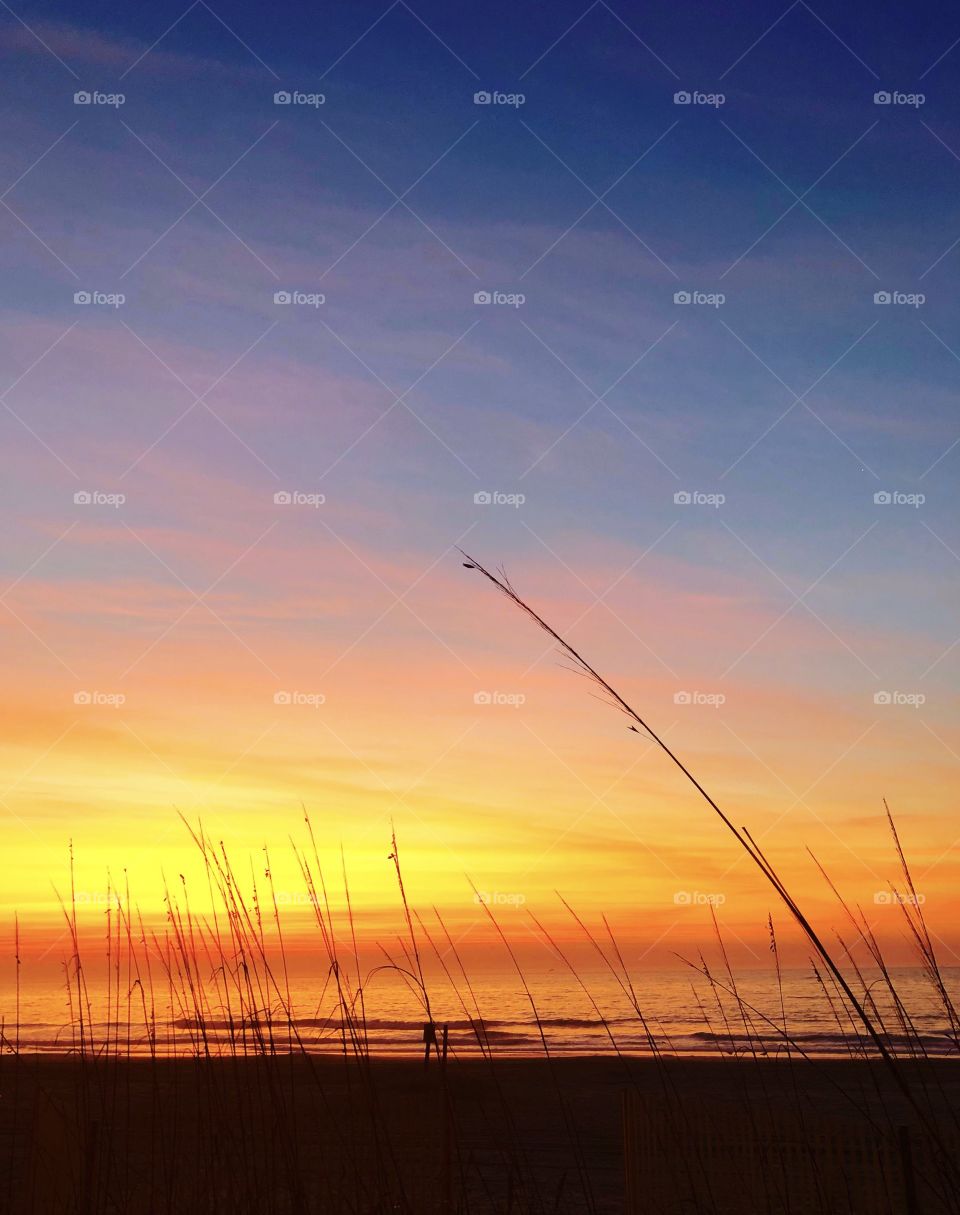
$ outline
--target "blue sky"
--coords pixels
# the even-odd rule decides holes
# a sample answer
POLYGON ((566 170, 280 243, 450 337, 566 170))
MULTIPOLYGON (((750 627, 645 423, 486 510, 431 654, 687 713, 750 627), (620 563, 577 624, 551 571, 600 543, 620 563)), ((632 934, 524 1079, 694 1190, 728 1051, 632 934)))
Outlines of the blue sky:
MULTIPOLYGON (((19 139, 7 142, 4 173, 14 180, 69 127, 71 132, 15 187, 9 200, 37 234, 13 225, 6 255, 7 303, 24 317, 75 320, 71 285, 126 292, 123 320, 169 342, 197 345, 225 367, 277 317, 271 294, 277 286, 326 292, 321 318, 285 318, 256 353, 331 374, 361 397, 405 390, 452 342, 458 343, 417 390, 424 422, 436 433, 429 474, 454 497, 465 480, 528 483, 553 521, 595 520, 603 532, 630 539, 636 514, 672 519, 671 487, 727 488, 728 507, 763 532, 768 521, 801 562, 813 558, 823 536, 870 517, 875 489, 924 487, 951 547, 950 487, 956 372, 951 272, 960 219, 951 191, 960 167, 955 104, 949 88, 951 29, 948 12, 739 8, 732 16, 697 7, 614 13, 603 5, 514 12, 353 7, 316 20, 288 5, 273 22, 243 5, 217 15, 200 3, 191 9, 74 12, 51 5, 24 15, 38 35, 8 22, 7 114, 19 139), (74 84, 126 93, 123 110, 72 105, 74 84), (473 290, 524 291, 524 308, 476 313, 473 290), (271 98, 276 87, 324 91, 324 108, 277 109, 271 98), (672 293, 685 289, 725 293, 724 307, 677 310, 672 293), (475 88, 523 90, 523 108, 473 105, 475 88), (875 289, 926 293, 922 309, 874 307, 875 289), (724 92, 723 107, 674 105, 678 88, 724 92), (924 92, 923 107, 874 105, 878 88, 924 92), (542 450, 623 376, 590 417, 544 456, 542 450), (568 495, 567 481, 585 486, 603 470, 603 494, 568 495), (207 200, 179 219, 187 206, 227 169, 207 200), (425 172, 407 199, 415 215, 393 200, 425 172)), ((268 465, 304 474, 337 458, 320 437, 287 431, 280 422, 250 444, 268 465)), ((91 428, 112 427, 116 404, 91 383, 91 428)), ((421 473, 419 449, 409 470, 373 468, 376 479, 421 473)), ((99 313, 81 323, 115 332, 114 318, 99 313)), ((70 425, 51 399, 49 425, 70 425)))
MULTIPOLYGON (((530 647, 499 622, 492 638, 459 586, 454 544, 466 543, 531 586, 631 679, 742 687, 743 729, 765 732, 785 704, 799 707, 769 765, 800 763, 811 780, 830 759, 816 743, 799 760, 792 739, 828 702, 855 738, 879 687, 929 691, 923 716, 877 718, 879 753, 905 728, 933 765, 923 811, 947 816, 940 777, 955 761, 955 593, 960 566, 956 497, 960 344, 955 279, 960 250, 960 116, 954 83, 960 18, 946 7, 808 5, 783 6, 449 5, 253 6, 31 6, 3 18, 2 265, 5 472, 0 497, 9 518, 2 561, 18 607, 6 640, 19 695, 38 723, 23 743, 22 767, 58 734, 60 700, 80 679, 118 687, 142 642, 140 737, 156 752, 185 745, 174 719, 186 684, 240 751, 251 720, 230 718, 243 687, 254 704, 316 646, 318 671, 343 658, 368 693, 340 725, 359 731, 364 713, 397 717, 423 737, 485 663, 506 677, 530 647), (179 636, 184 588, 212 590, 244 673, 211 663, 201 688, 205 634, 179 636), (380 698, 381 662, 420 653, 425 621, 433 650, 426 685, 437 692, 410 709, 403 661, 380 698), (326 494, 324 514, 276 514, 272 494, 283 489, 326 494), (610 586, 614 631, 579 623, 579 608, 610 586), (77 512, 74 493, 125 493, 122 511, 77 512), (520 509, 475 504, 479 491, 524 495, 520 509), (415 613, 381 614, 418 577, 415 613), (280 90, 324 94, 323 105, 275 105, 280 90), (276 291, 324 295, 322 306, 275 304, 276 291), (125 296, 121 306, 75 304, 78 290, 125 296), (78 90, 123 94, 123 105, 74 103, 78 90), (874 503, 875 493, 922 494, 922 506, 874 503), (524 95, 522 104, 475 104, 480 91, 524 95), (520 305, 475 303, 477 291, 524 297, 520 305), (724 496, 719 508, 674 500, 695 492, 724 496), (681 92, 723 96, 718 104, 677 104, 681 92), (675 302, 686 291, 714 302, 675 302)), ((718 760, 736 790, 760 793, 718 741, 687 740, 718 760)), ((854 813, 847 786, 821 812, 854 813)))

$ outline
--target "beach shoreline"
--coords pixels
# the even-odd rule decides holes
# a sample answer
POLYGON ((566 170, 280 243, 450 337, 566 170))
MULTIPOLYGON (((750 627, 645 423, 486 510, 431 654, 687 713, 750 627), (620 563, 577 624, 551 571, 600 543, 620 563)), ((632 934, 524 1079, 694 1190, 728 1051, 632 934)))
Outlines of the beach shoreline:
MULTIPOLYGON (((106 1211, 110 1202, 130 1210, 263 1210, 293 1210, 302 1199, 309 1210, 346 1210, 346 1192, 426 1185, 428 1194, 412 1201, 411 1210, 441 1210, 443 1184, 459 1186, 472 1196, 471 1210, 495 1212, 509 1190, 519 1212, 530 1194, 553 1195, 557 1211, 609 1214, 624 1211, 624 1094, 648 1112, 677 1108, 718 1129, 757 1112, 772 1120, 802 1116, 852 1131, 862 1124, 863 1108, 892 1131, 917 1120, 878 1061, 599 1057, 450 1059, 444 1069, 437 1060, 295 1054, 220 1058, 69 1057, 37 1053, 0 1059, 0 1141, 8 1158, 7 1188, 15 1215, 37 1211, 38 1194, 51 1212, 65 1199, 48 1193, 50 1185, 94 1188, 106 1211)), ((944 1060, 903 1062, 902 1074, 946 1126, 960 1103, 960 1070, 944 1060)))

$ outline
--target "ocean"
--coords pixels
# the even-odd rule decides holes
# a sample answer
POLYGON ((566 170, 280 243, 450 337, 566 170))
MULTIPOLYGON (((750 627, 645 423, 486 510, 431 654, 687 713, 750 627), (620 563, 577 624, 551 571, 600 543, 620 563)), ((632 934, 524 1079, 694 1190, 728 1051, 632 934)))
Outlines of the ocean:
MULTIPOLYGON (((331 974, 290 980, 289 1018, 278 993, 244 986, 243 974, 207 976, 202 995, 185 999, 186 981, 176 990, 154 973, 152 995, 122 974, 108 994, 106 983, 90 983, 81 1023, 74 998, 70 1009, 64 982, 23 983, 18 1026, 14 991, 7 988, 0 999, 5 1044, 27 1050, 67 1052, 81 1048, 145 1054, 224 1054, 294 1046, 317 1052, 339 1052, 359 1040, 375 1054, 422 1054, 425 1022, 446 1027, 449 1052, 476 1055, 487 1049, 498 1055, 661 1053, 687 1056, 750 1053, 778 1057, 789 1051, 829 1057, 876 1051, 831 984, 820 983, 811 967, 783 971, 781 989, 773 972, 743 971, 734 976, 740 1003, 729 993, 730 977, 717 975, 717 984, 679 963, 676 969, 639 972, 632 978, 639 1012, 608 971, 584 971, 575 979, 566 969, 525 973, 529 998, 515 972, 471 976, 472 994, 460 980, 458 993, 443 975, 428 978, 429 1018, 411 979, 385 967, 366 976, 362 999, 354 998, 353 1017, 344 1018, 331 974)), ((938 1056, 960 1053, 946 1013, 919 968, 897 968, 890 972, 908 1016, 900 1017, 878 971, 862 972, 890 1043, 938 1056)), ((944 970, 946 988, 954 1000, 960 999, 960 966, 944 970)))

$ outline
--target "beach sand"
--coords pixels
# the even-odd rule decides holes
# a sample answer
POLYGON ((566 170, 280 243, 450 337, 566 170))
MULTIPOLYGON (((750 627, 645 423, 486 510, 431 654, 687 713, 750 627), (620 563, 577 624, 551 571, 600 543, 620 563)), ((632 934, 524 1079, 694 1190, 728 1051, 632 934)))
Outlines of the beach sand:
MULTIPOLYGON (((688 1111, 696 1133, 803 1116, 816 1128, 837 1128, 854 1143, 864 1123, 859 1104, 883 1127, 915 1126, 917 1119, 878 1064, 869 1062, 619 1058, 451 1059, 444 1074, 436 1060, 425 1070, 423 1060, 284 1056, 213 1059, 91 1059, 23 1054, 0 1061, 0 1207, 19 1215, 116 1212, 259 1212, 415 1212, 597 1212, 604 1215, 625 1211, 623 1108, 626 1093, 642 1121, 666 1125, 666 1111, 688 1111)), ((945 1128, 960 1106, 960 1067, 945 1061, 904 1065, 911 1084, 945 1128)), ((667 1211, 663 1198, 635 1209, 667 1211)))

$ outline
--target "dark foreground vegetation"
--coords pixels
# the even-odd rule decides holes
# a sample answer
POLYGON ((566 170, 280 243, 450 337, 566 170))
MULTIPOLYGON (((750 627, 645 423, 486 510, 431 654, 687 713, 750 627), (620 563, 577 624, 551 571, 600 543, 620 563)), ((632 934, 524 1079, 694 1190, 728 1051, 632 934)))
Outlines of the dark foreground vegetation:
MULTIPOLYGON (((6 1057, 0 1070, 0 1134, 5 1160, 0 1208, 17 1215, 65 1215, 234 1213, 238 1215, 371 1215, 398 1211, 412 1215, 579 1212, 609 1215, 627 1210, 622 1110, 627 1096, 652 1152, 634 1138, 626 1143, 633 1188, 630 1212, 766 1212, 827 1215, 934 1213, 955 1209, 955 1196, 935 1193, 938 1183, 921 1148, 924 1132, 876 1062, 601 1058, 457 1060, 425 1069, 422 1060, 364 1060, 296 1055, 197 1059, 82 1059, 44 1055, 6 1057), (865 1110, 877 1141, 894 1144, 884 1206, 864 1179, 878 1162, 863 1157, 865 1110), (913 1198, 907 1193, 897 1157, 899 1127, 907 1128, 913 1145, 913 1198), (753 1136, 769 1145, 758 1182, 745 1155, 730 1151, 731 1138, 746 1150, 753 1136), (801 1153, 784 1153, 771 1129, 788 1130, 801 1153), (812 1193, 803 1178, 820 1175, 812 1193), (846 1175, 849 1194, 837 1184, 846 1175)), ((960 1104, 960 1071, 949 1061, 906 1064, 907 1076, 943 1120, 960 1104)))
POLYGON ((318 935, 315 958, 333 1007, 339 1054, 315 1055, 293 1007, 285 941, 271 869, 239 878, 225 849, 198 826, 191 832, 205 864, 211 907, 198 914, 183 889, 166 891, 167 921, 164 929, 145 925, 128 891, 112 892, 105 915, 106 1009, 97 1009, 86 977, 74 893, 62 901, 71 942, 65 970, 69 1025, 63 1056, 29 1054, 22 1044, 18 933, 15 1021, 0 1027, 0 1210, 22 1215, 384 1215, 819 1215, 960 1215, 960 1020, 891 815, 887 817, 900 870, 899 887, 890 885, 930 998, 922 1020, 907 1006, 864 914, 832 887, 844 928, 828 946, 748 830, 737 826, 631 705, 521 599, 505 579, 467 561, 556 642, 576 671, 665 752, 744 851, 809 947, 812 975, 837 1027, 841 1060, 810 1058, 787 1016, 774 920, 769 921, 771 964, 782 999, 778 1014, 755 1008, 742 996, 719 935, 721 966, 689 963, 709 984, 717 1006, 704 1016, 722 1029, 730 1057, 683 1059, 666 1055, 644 1011, 622 951, 607 922, 590 927, 564 902, 573 923, 644 1029, 649 1058, 628 1057, 585 981, 550 932, 532 915, 531 926, 588 1000, 610 1043, 606 1057, 567 1058, 551 1050, 533 993, 506 935, 489 907, 484 908, 525 995, 544 1050, 540 1058, 498 1056, 455 942, 438 914, 426 922, 407 901, 396 838, 389 858, 396 870, 402 931, 374 971, 361 964, 345 868, 342 899, 335 912, 308 818, 308 847, 294 848, 318 935), (428 1059, 386 1059, 372 1050, 365 1002, 372 975, 384 969, 404 981, 422 1011, 428 1059), (472 1057, 459 1056, 431 1005, 430 958, 439 968, 476 1040, 472 1057), (187 1027, 190 1036, 170 1058, 172 1026, 187 1027), (854 946, 869 958, 869 973, 855 961, 854 946))

